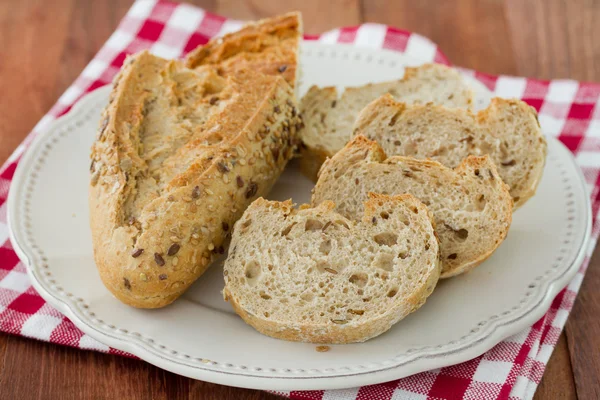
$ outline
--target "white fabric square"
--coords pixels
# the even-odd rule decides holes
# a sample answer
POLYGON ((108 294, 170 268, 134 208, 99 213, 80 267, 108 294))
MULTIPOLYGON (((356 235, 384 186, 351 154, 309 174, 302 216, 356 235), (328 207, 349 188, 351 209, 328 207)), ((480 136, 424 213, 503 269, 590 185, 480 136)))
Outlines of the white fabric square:
POLYGON ((217 37, 223 36, 226 34, 231 33, 237 31, 242 27, 244 23, 240 21, 232 20, 227 20, 222 24, 221 28, 216 36, 217 37))
POLYGON ((103 351, 105 352, 110 350, 110 348, 87 335, 85 333, 80 339, 79 343, 79 347, 83 349, 87 349, 94 350, 103 351))
POLYGON ((552 326, 556 327, 561 328, 564 326, 569 315, 569 311, 562 309, 558 309, 560 310, 557 310, 556 314, 553 320, 552 321, 552 326))
POLYGON ((184 30, 188 32, 193 32, 198 26, 203 18, 205 14, 204 10, 199 9, 195 7, 190 6, 186 4, 180 4, 174 11, 167 23, 167 25, 176 27, 179 29, 184 30))
POLYGON ((512 389, 511 388, 510 397, 513 398, 523 398, 523 396, 529 382, 530 382, 527 378, 522 376, 518 376, 514 385, 512 389))
POLYGON ((62 321, 62 319, 53 316, 36 314, 30 317, 23 325, 21 329, 21 333, 22 335, 42 340, 48 341, 52 333, 56 328, 62 321))
POLYGON ((589 137, 600 137, 600 122, 599 120, 593 119, 589 124, 587 129, 586 132, 586 136, 589 137))
POLYGON ((393 394, 391 398, 391 400, 426 400, 427 396, 425 395, 411 392, 400 389, 396 389, 393 394))
POLYGON ((405 52, 406 55, 416 58, 425 62, 431 62, 434 60, 436 52, 436 46, 428 40, 421 36, 417 35, 411 35, 408 40, 407 46, 405 52))
POLYGON ((355 39, 354 44, 355 46, 359 46, 379 48, 383 46, 384 41, 387 30, 386 26, 378 24, 364 24, 358 28, 355 39))
POLYGON ((505 382, 512 368, 513 364, 514 363, 502 361, 491 361, 482 359, 479 364, 477 369, 472 380, 480 382, 497 383, 501 384, 505 382))
POLYGON ((337 43, 337 42, 339 35, 339 30, 332 30, 334 31, 329 31, 321 35, 318 40, 319 42, 329 44, 337 43))
MULTIPOLYGON (((583 274, 579 273, 577 273, 573 279, 569 284, 568 286, 568 290, 572 291, 577 293, 582 283, 583 278, 583 274)), ((590 239, 590 243, 589 244, 591 248, 594 244, 594 241, 590 239)), ((590 254, 593 250, 592 248, 592 250, 587 253, 590 254)), ((600 209, 599 212, 598 217, 600 217, 600 209)))
POLYGON ((543 344, 540 349, 535 359, 545 364, 547 364, 554 349, 554 347, 550 345, 543 344))
POLYGON ((13 270, 6 275, 0 282, 0 288, 9 289, 21 293, 25 292, 31 285, 30 280, 26 273, 18 272, 13 270))
POLYGON ((527 328, 521 332, 512 336, 505 340, 507 341, 520 344, 524 344, 528 337, 531 330, 531 328, 527 328))
POLYGON ((104 71, 108 68, 108 64, 106 62, 94 59, 86 66, 82 73, 82 75, 88 78, 95 79, 101 76, 104 71))
POLYGON ((593 167, 597 168, 600 167, 600 155, 596 152, 585 151, 581 151, 577 153, 576 158, 577 164, 584 167, 593 167))
POLYGON ((565 123, 565 119, 558 119, 545 114, 539 113, 538 117, 542 130, 543 134, 550 136, 555 137, 559 136, 562 130, 565 123))
POLYGON ((68 105, 72 104, 83 92, 83 91, 74 85, 73 85, 67 89, 62 95, 59 99, 59 102, 64 103, 62 104, 68 105))
POLYGON ((350 389, 345 389, 325 391, 323 395, 322 400, 338 400, 355 399, 357 396, 360 388, 348 388, 350 389))
POLYGON ((121 30, 117 30, 110 36, 105 45, 111 48, 116 49, 123 49, 135 38, 131 33, 125 32, 121 30))
POLYGON ((150 52, 157 56, 170 59, 179 57, 181 51, 180 49, 162 44, 159 42, 157 42, 151 47, 150 52))
POLYGON ((568 80, 557 80, 551 82, 549 86, 549 90, 545 100, 557 103, 572 103, 575 97, 576 93, 578 89, 578 84, 576 81, 568 80))
POLYGON ((1 222, 0 223, 0 245, 4 244, 8 239, 9 237, 8 228, 6 224, 1 222))
POLYGON ((499 97, 512 98, 516 97, 521 98, 526 89, 527 81, 525 78, 515 77, 508 77, 502 76, 498 78, 495 89, 495 95, 499 97))
POLYGON ((158 0, 137 0, 132 6, 126 15, 130 16, 144 19, 148 17, 157 1, 158 0))

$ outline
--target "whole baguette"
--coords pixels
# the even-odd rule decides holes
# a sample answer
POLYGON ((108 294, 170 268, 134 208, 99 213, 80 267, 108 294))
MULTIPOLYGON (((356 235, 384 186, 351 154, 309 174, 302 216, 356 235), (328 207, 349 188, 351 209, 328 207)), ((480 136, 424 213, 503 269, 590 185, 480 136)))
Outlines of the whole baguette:
POLYGON ((292 155, 296 146, 296 128, 299 122, 291 86, 281 77, 264 75, 252 72, 238 72, 223 79, 214 69, 189 70, 182 62, 166 60, 144 52, 127 59, 124 67, 115 80, 109 104, 103 112, 97 139, 92 148, 91 181, 89 195, 90 219, 96 264, 104 284, 120 300, 135 307, 152 308, 165 306, 181 295, 205 270, 215 255, 224 252, 223 245, 234 223, 255 198, 266 195, 292 155))
POLYGON ((360 219, 363 213, 363 203, 371 192, 389 195, 412 194, 425 204, 435 220, 436 232, 439 236, 443 279, 466 272, 477 266, 494 252, 505 238, 512 220, 512 201, 506 184, 500 179, 497 169, 488 156, 481 157, 469 156, 452 170, 435 161, 421 160, 398 156, 388 157, 378 144, 358 135, 333 157, 325 162, 320 170, 318 182, 313 190, 312 204, 317 205, 325 201, 336 202, 336 211, 351 219, 360 219))
POLYGON ((333 202, 324 202, 314 208, 293 209, 291 201, 279 202, 257 199, 246 211, 243 217, 236 223, 229 255, 224 268, 225 282, 224 297, 245 321, 263 334, 285 340, 319 343, 342 343, 361 342, 385 332, 394 324, 423 305, 436 286, 440 273, 438 243, 427 208, 411 195, 389 196, 371 194, 365 205, 365 210, 360 221, 352 221, 333 211, 333 202))

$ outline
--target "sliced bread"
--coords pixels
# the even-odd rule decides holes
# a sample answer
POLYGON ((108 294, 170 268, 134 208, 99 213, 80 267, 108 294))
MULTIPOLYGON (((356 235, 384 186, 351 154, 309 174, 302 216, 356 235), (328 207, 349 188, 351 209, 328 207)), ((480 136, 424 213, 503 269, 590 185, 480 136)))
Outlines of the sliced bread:
POLYGON ((325 201, 336 202, 336 211, 349 218, 360 219, 364 211, 363 203, 370 192, 392 195, 410 193, 425 204, 434 217, 436 229, 439 238, 442 264, 442 278, 450 277, 470 270, 491 255, 504 239, 510 226, 512 215, 512 201, 506 184, 501 180, 494 164, 488 156, 481 157, 469 156, 453 170, 435 161, 423 160, 397 156, 388 158, 380 145, 359 135, 348 144, 332 158, 326 161, 321 168, 318 181, 313 191, 312 204, 317 205, 325 201))
POLYGON ((334 211, 334 202, 324 202, 314 208, 294 209, 291 201, 279 202, 259 199, 252 203, 235 226, 228 258, 224 268, 225 287, 223 291, 224 297, 246 322, 263 334, 281 339, 317 343, 342 343, 361 342, 385 332, 394 324, 421 306, 434 289, 440 274, 438 244, 427 208, 411 195, 389 196, 371 194, 363 206, 364 212, 360 221, 351 221, 334 211))
POLYGON ((301 167, 306 175, 315 180, 319 168, 326 158, 332 156, 344 146, 352 137, 352 127, 359 112, 370 102, 387 93, 399 100, 411 104, 423 104, 432 102, 450 107, 469 108, 473 101, 473 93, 458 71, 440 64, 428 64, 414 68, 407 68, 403 78, 399 80, 348 88, 339 97, 335 87, 311 87, 301 101, 300 107, 303 117, 305 127, 300 133, 303 144, 301 167))
POLYGON ((353 130, 353 135, 362 135, 379 143, 388 155, 408 156, 420 159, 430 158, 452 168, 458 166, 464 158, 470 155, 489 155, 496 165, 501 178, 508 185, 516 207, 523 205, 528 199, 534 195, 543 173, 546 154, 546 142, 540 128, 535 109, 520 100, 510 99, 494 98, 489 106, 476 114, 464 109, 453 109, 433 104, 419 105, 409 105, 395 100, 389 95, 385 95, 370 103, 357 117, 353 130))

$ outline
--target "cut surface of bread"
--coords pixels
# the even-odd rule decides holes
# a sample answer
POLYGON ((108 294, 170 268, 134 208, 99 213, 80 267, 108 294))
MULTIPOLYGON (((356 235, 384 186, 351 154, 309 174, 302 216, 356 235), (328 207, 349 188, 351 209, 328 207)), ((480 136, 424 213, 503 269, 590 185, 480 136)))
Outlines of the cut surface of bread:
POLYGON ((409 105, 396 101, 388 94, 375 100, 362 110, 356 120, 353 130, 354 135, 362 135, 379 143, 388 156, 406 156, 422 159, 432 159, 452 168, 458 166, 464 158, 470 155, 489 155, 494 162, 503 181, 508 185, 516 207, 520 206, 534 195, 543 173, 547 146, 534 109, 520 100, 495 98, 487 108, 475 114, 468 110, 452 108, 431 104, 421 105, 409 105))
POLYGON ((512 201, 506 184, 501 180, 494 164, 488 157, 469 156, 453 170, 437 162, 397 156, 388 158, 380 146, 362 136, 358 136, 324 164, 313 192, 312 203, 316 205, 326 201, 336 202, 336 211, 349 218, 356 219, 361 217, 364 209, 363 204, 370 192, 391 195, 410 193, 425 204, 433 216, 440 245, 443 279, 468 271, 490 256, 505 238, 512 220, 512 201))
POLYGON ((335 87, 320 88, 313 85, 302 99, 300 105, 305 127, 300 133, 304 145, 301 164, 304 173, 315 180, 319 168, 326 158, 332 156, 351 140, 353 124, 360 111, 372 101, 385 94, 389 94, 398 100, 410 104, 424 104, 430 102, 456 108, 470 108, 473 101, 473 92, 457 70, 438 64, 428 64, 418 67, 407 67, 403 78, 399 80, 348 88, 339 97, 335 87))
POLYGON ((299 123, 291 86, 281 77, 241 71, 223 78, 212 67, 193 71, 179 61, 166 60, 143 52, 128 59, 115 80, 109 103, 103 113, 97 139, 92 148, 91 181, 89 196, 90 214, 95 261, 104 284, 121 301, 137 307, 152 308, 167 305, 184 292, 205 270, 214 256, 224 251, 223 244, 232 226, 252 200, 267 193, 293 154, 297 144, 296 127, 299 123))
POLYGON ((302 40, 302 21, 300 12, 291 12, 283 15, 248 23, 238 31, 225 35, 197 48, 188 54, 185 60, 188 68, 201 68, 205 66, 215 66, 219 75, 226 76, 237 71, 244 71, 251 70, 270 75, 282 75, 290 85, 295 86, 297 79, 297 72, 299 45, 302 40))
POLYGON ((263 334, 281 339, 318 343, 342 343, 361 342, 385 332, 395 323, 420 307, 433 290, 439 278, 439 250, 431 219, 426 207, 411 195, 389 196, 371 194, 364 204, 364 213, 359 221, 352 221, 333 211, 335 204, 326 201, 314 208, 294 209, 291 201, 280 202, 257 199, 247 210, 235 226, 228 258, 224 270, 225 286, 224 297, 245 321, 263 334))

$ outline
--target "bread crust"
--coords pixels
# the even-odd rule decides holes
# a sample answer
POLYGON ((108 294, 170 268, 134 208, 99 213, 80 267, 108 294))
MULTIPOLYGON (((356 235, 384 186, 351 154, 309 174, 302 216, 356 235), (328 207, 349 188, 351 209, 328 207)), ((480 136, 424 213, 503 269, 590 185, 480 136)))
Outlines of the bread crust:
MULTIPOLYGON (((313 191, 312 204, 316 205, 323 201, 340 201, 329 191, 333 190, 331 185, 348 170, 363 164, 368 167, 380 164, 390 165, 401 164, 418 168, 446 170, 451 170, 436 161, 426 160, 419 160, 408 157, 394 156, 388 158, 381 146, 376 142, 360 135, 356 137, 332 158, 327 160, 321 168, 318 182, 313 191)), ((507 207, 499 207, 504 211, 497 213, 495 220, 502 229, 495 233, 496 240, 493 245, 473 259, 458 263, 456 259, 449 260, 444 258, 447 253, 443 242, 441 243, 442 261, 442 269, 441 278, 449 278, 469 271, 479 265, 494 252, 506 237, 512 220, 512 199, 507 185, 503 183, 494 164, 488 156, 468 156, 453 171, 459 176, 466 176, 479 169, 488 171, 497 190, 497 194, 501 203, 507 207)), ((395 194, 396 188, 390 185, 391 194, 395 194)), ((438 220, 436 231, 441 228, 438 220)), ((360 198, 358 192, 356 198, 360 198)))
POLYGON ((227 76, 240 70, 251 70, 274 76, 279 75, 283 76, 290 85, 295 86, 297 77, 298 53, 299 44, 302 39, 302 21, 300 12, 291 12, 283 15, 248 23, 238 31, 225 35, 197 48, 188 54, 185 59, 186 65, 190 68, 199 68, 205 66, 215 66, 220 75, 227 76))
MULTIPOLYGON (((391 328, 394 324, 422 306, 435 287, 440 275, 439 251, 438 242, 433 230, 433 225, 429 225, 428 242, 437 254, 434 258, 434 264, 429 268, 424 280, 419 282, 409 296, 397 300, 383 313, 367 321, 359 319, 346 324, 293 322, 276 320, 249 312, 241 302, 241 295, 237 293, 231 279, 233 272, 229 272, 227 263, 225 269, 225 278, 226 284, 223 292, 225 300, 231 303, 236 313, 247 323, 263 334, 282 340, 316 343, 339 344, 362 342, 379 335, 391 328)), ((420 215, 426 215, 429 223, 433 224, 432 218, 426 207, 412 195, 387 196, 376 194, 370 194, 369 199, 365 203, 365 211, 361 222, 357 222, 357 226, 367 226, 372 225, 372 219, 380 215, 381 208, 377 203, 384 202, 391 202, 418 209, 420 215)), ((284 209, 284 215, 289 215, 298 211, 292 209, 293 205, 290 200, 283 202, 268 201, 263 199, 257 199, 247 211, 262 207, 274 212, 284 209)), ((331 211, 336 205, 332 202, 325 201, 313 209, 302 208, 308 212, 323 215, 335 216, 350 226, 355 223, 331 211)), ((239 235, 238 225, 231 243, 234 245, 242 239, 239 235)))
MULTIPOLYGON (((298 116, 291 88, 282 77, 264 75, 251 72, 238 72, 223 80, 206 68, 203 72, 188 71, 179 61, 168 61, 145 52, 129 58, 116 79, 110 102, 103 113, 98 137, 92 149, 91 181, 89 194, 90 216, 95 261, 104 284, 120 301, 136 307, 147 308, 163 307, 177 298, 205 271, 213 257, 223 252, 223 246, 233 224, 252 200, 267 193, 295 151, 298 116), (178 83, 194 82, 191 110, 206 110, 203 123, 186 127, 193 131, 184 142, 178 142, 174 135, 163 138, 160 142, 173 153, 157 167, 151 167, 158 157, 144 148, 149 132, 143 132, 144 122, 154 112, 159 114, 161 121, 176 119, 178 98, 186 102, 189 98, 175 96, 166 100, 176 103, 165 110, 153 111, 146 115, 150 97, 158 90, 175 91, 178 83), (144 189, 144 185, 155 184, 150 174, 158 174, 162 183, 156 185, 156 193, 144 189), (171 74, 186 78, 174 83, 166 78, 171 74), (140 199, 141 193, 148 193, 149 199, 140 199)), ((171 129, 181 129, 182 121, 170 125, 171 129)))

